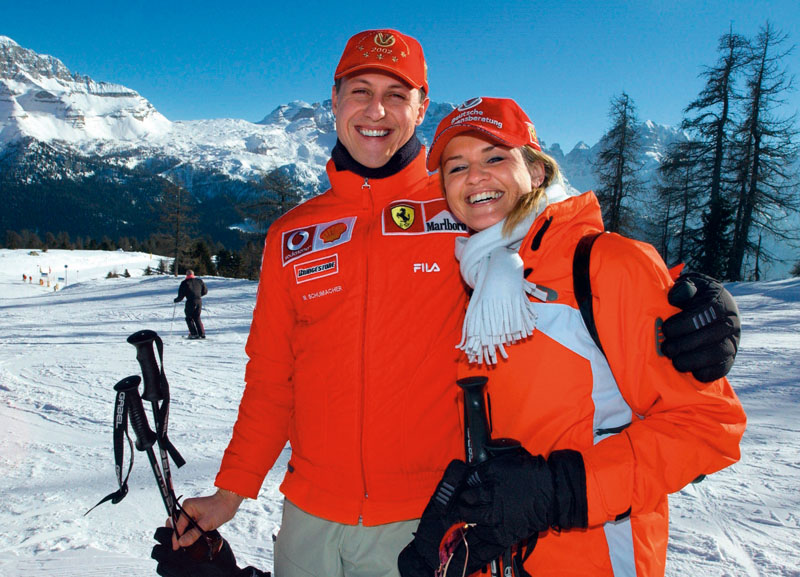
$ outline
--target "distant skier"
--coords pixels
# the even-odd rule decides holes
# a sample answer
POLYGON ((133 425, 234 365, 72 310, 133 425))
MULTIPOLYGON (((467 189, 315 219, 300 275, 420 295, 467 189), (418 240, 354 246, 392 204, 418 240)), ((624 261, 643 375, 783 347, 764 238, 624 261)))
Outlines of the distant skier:
POLYGON ((202 297, 208 293, 206 286, 202 280, 195 277, 192 270, 187 270, 186 277, 181 283, 179 287, 178 295, 173 301, 177 303, 186 297, 185 312, 186 321, 190 334, 189 339, 206 339, 204 327, 200 318, 202 307, 202 297))

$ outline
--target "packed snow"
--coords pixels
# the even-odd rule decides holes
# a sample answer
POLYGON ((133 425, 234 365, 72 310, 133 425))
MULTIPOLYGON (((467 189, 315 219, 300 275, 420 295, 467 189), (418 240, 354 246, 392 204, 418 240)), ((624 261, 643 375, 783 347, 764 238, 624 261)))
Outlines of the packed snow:
MULTIPOLYGON (((204 315, 208 340, 186 340, 181 304, 173 305, 180 278, 142 275, 145 268, 157 269, 160 257, 143 253, 51 250, 34 254, 27 250, 0 250, 0 496, 0 573, 3 577, 116 575, 121 577, 155 575, 155 562, 150 559, 153 530, 167 518, 146 456, 137 451, 128 496, 116 506, 108 503, 83 516, 100 498, 117 489, 112 446, 113 385, 127 376, 140 374, 134 348, 125 339, 140 329, 154 329, 165 341, 165 367, 172 395, 169 436, 188 463, 182 469, 172 468, 176 494, 190 496, 210 493, 220 458, 229 438, 243 386, 244 352, 257 285, 247 280, 206 277, 208 293, 204 315), (122 275, 127 268, 131 277, 106 278, 109 271, 122 275)), ((671 530, 667 576, 800 576, 800 499, 796 487, 800 484, 798 403, 800 394, 800 279, 729 285, 739 303, 745 328, 739 355, 730 377, 750 417, 740 462, 671 497, 671 530)), ((248 564, 272 569, 272 536, 279 528, 281 497, 277 487, 285 471, 288 447, 264 484, 258 501, 247 501, 233 520, 221 529, 243 566, 248 564)))

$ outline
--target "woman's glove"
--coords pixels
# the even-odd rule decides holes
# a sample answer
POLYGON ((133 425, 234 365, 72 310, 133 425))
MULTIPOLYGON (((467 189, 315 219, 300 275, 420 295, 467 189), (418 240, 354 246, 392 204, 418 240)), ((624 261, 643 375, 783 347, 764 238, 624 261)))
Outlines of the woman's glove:
POLYGON ((455 516, 462 521, 475 524, 467 533, 473 533, 480 542, 499 545, 499 553, 507 548, 550 528, 558 529, 585 528, 588 522, 585 470, 581 453, 571 450, 554 451, 546 461, 541 455, 535 457, 522 448, 518 451, 498 456, 476 465, 467 479, 467 486, 461 493, 455 507, 455 516))
POLYGON ((270 577, 270 573, 261 571, 253 567, 248 567, 241 569, 237 566, 235 557, 228 542, 223 539, 221 548, 210 560, 206 558, 198 559, 185 549, 181 548, 177 550, 172 550, 172 541, 173 529, 169 527, 159 527, 156 531, 154 537, 159 543, 152 548, 151 557, 158 562, 156 570, 158 575, 165 577, 270 577))
POLYGON ((663 322, 665 339, 661 347, 662 352, 671 359, 675 369, 681 372, 691 372, 698 381, 708 382, 724 377, 733 365, 738 348, 741 330, 741 324, 738 307, 733 297, 720 282, 706 275, 690 272, 680 276, 668 294, 669 303, 683 310, 663 322))
POLYGON ((449 528, 458 521, 451 516, 456 499, 463 487, 468 467, 464 461, 453 460, 446 469, 421 517, 414 539, 403 549, 398 558, 398 567, 403 577, 432 577, 439 565, 439 547, 442 539, 449 528))

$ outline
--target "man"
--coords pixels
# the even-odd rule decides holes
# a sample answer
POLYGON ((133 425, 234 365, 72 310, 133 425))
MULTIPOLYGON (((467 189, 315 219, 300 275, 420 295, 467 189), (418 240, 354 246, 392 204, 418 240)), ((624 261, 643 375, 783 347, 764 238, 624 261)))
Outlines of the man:
POLYGON ((186 271, 186 276, 179 286, 178 296, 173 301, 177 303, 186 298, 186 302, 184 311, 190 339, 206 339, 204 326, 201 320, 202 302, 202 296, 207 295, 207 289, 205 283, 200 279, 195 276, 192 269, 186 271))
MULTIPOLYGON (((184 510, 208 531, 230 520, 244 498, 256 498, 264 478, 288 440, 293 452, 281 489, 285 496, 283 519, 275 550, 276 577, 322 575, 330 577, 397 576, 397 555, 412 538, 417 521, 450 459, 462 456, 463 446, 457 408, 456 361, 466 299, 453 253, 455 237, 467 231, 447 209, 436 175, 427 175, 424 150, 415 134, 429 105, 426 67, 421 47, 415 39, 391 29, 359 32, 348 41, 335 73, 332 101, 338 139, 327 168, 331 189, 289 211, 272 225, 267 236, 256 305, 247 347, 246 385, 232 437, 216 479, 217 494, 185 501, 184 510)), ((181 519, 173 547, 190 545, 200 534, 181 519)))

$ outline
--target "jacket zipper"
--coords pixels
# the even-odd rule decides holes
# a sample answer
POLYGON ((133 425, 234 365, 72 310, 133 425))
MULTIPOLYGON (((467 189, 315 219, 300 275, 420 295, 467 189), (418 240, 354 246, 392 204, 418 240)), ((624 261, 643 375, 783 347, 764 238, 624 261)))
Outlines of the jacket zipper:
MULTIPOLYGON (((368 499, 367 479, 366 474, 364 441, 366 393, 367 380, 366 376, 367 368, 366 354, 367 336, 367 305, 369 294, 369 258, 370 238, 374 215, 374 206, 369 179, 365 177, 361 190, 368 195, 369 205, 369 215, 366 233, 366 252, 364 262, 364 311, 362 325, 362 360, 361 391, 361 426, 360 435, 361 469, 364 502, 368 499)), ((363 524, 363 503, 359 517, 359 524, 363 524)))

